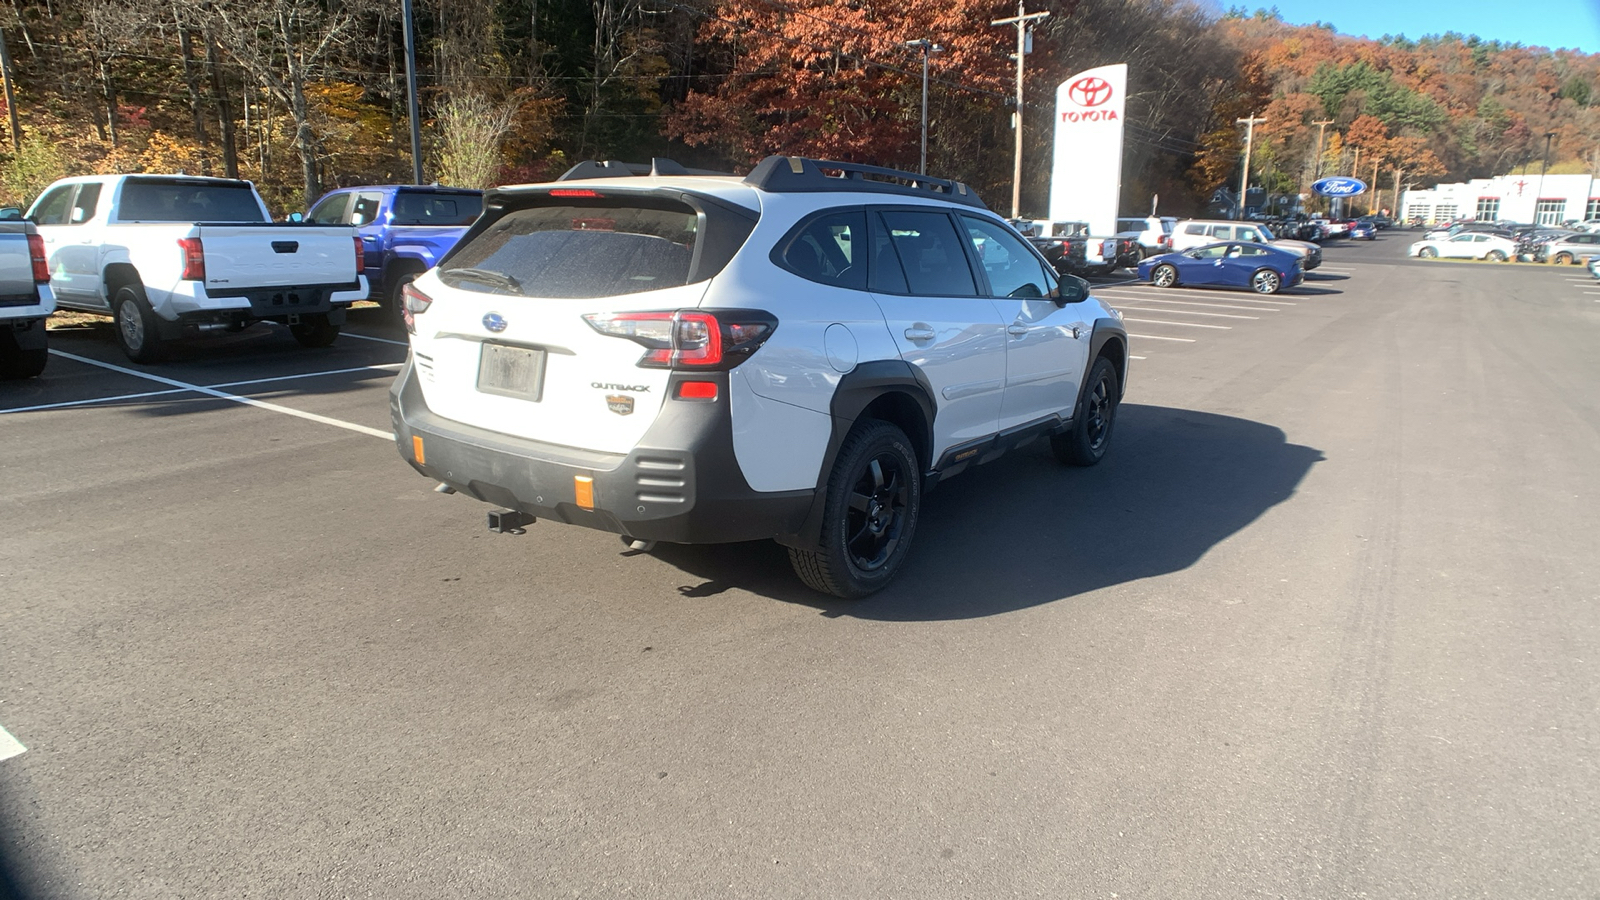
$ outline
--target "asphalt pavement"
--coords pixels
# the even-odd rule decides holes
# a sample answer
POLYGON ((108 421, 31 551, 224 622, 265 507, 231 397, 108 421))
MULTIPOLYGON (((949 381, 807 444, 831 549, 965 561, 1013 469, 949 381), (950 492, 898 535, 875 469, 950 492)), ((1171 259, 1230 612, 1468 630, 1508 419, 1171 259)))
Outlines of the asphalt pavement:
POLYGON ((1137 358, 1108 459, 1095 469, 1061 468, 1041 445, 965 473, 928 495, 909 568, 889 590, 861 602, 838 602, 806 591, 772 543, 628 551, 615 536, 540 522, 518 537, 487 533, 482 503, 436 493, 400 459, 388 433, 387 387, 405 353, 400 332, 364 311, 334 347, 310 352, 273 327, 196 342, 159 367, 128 364, 104 324, 55 331, 45 376, 0 388, 0 848, 21 897, 760 897, 835 898, 1596 897, 1600 886, 1600 508, 1595 464, 1600 428, 1600 286, 1581 269, 1405 260, 1412 232, 1388 230, 1373 244, 1333 243, 1305 285, 1276 296, 1105 280, 1095 291, 1125 310, 1137 358))

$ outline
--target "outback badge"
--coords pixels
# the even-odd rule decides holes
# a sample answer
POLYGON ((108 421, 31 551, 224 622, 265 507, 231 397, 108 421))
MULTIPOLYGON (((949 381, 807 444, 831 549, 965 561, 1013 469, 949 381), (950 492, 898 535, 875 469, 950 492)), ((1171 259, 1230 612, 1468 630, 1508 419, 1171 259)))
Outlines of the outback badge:
POLYGON ((634 409, 634 399, 632 396, 617 394, 606 395, 606 400, 608 408, 613 412, 619 415, 630 415, 634 409))

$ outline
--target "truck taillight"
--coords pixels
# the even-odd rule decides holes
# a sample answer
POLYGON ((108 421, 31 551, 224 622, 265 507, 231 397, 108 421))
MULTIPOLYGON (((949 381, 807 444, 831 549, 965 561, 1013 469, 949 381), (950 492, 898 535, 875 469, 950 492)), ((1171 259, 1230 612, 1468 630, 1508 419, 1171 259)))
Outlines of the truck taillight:
POLYGON ((684 369, 726 369, 734 367, 754 353, 776 328, 778 320, 762 310, 729 310, 712 312, 693 310, 631 312, 584 315, 585 321, 602 334, 631 340, 645 347, 646 352, 637 363, 642 367, 684 369))
POLYGON ((401 288, 401 312, 404 324, 408 333, 416 334, 415 316, 427 311, 433 302, 432 298, 422 292, 409 282, 401 288))
POLYGON ((358 276, 363 273, 365 268, 364 255, 364 247, 362 238, 358 235, 353 238, 355 255, 355 268, 358 276))
POLYGON ((50 281, 50 274, 42 236, 36 233, 31 233, 26 236, 31 260, 33 278, 36 283, 46 283, 50 281))
POLYGON ((183 255, 183 266, 180 278, 187 281, 205 281, 206 275, 204 249, 200 238, 191 237, 178 239, 178 244, 183 255))

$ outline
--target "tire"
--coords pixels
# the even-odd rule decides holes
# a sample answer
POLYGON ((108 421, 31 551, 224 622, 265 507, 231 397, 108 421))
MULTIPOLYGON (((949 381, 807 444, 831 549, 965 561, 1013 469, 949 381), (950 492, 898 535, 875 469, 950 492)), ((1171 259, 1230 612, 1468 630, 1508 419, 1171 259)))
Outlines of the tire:
POLYGON ((407 267, 397 270, 388 280, 388 284, 381 304, 384 308, 386 317, 397 323, 403 322, 402 305, 402 290, 425 271, 407 267))
POLYGON ((811 589, 845 599, 859 599, 882 589, 893 579, 907 558, 920 513, 923 474, 916 454, 903 431, 889 422, 865 420, 857 424, 842 445, 827 483, 819 547, 815 550, 788 549, 791 564, 799 578, 811 589))
POLYGON ((117 342, 125 354, 131 361, 144 364, 156 362, 165 357, 167 348, 160 335, 160 324, 149 303, 141 284, 128 284, 118 289, 113 298, 112 308, 117 342))
MULTIPOLYGON (((48 351, 46 347, 31 348, 25 349, 21 347, 14 330, 6 323, 0 325, 0 380, 19 380, 38 376, 44 369, 48 360, 48 351)), ((41 321, 37 327, 44 328, 41 321)))
POLYGON ((1281 277, 1276 271, 1264 268, 1256 270, 1252 275, 1250 284, 1253 291, 1260 294, 1277 294, 1283 285, 1281 277))
POLYGON ((1083 467, 1096 465, 1106 454, 1112 434, 1116 411, 1120 401, 1116 366, 1104 356, 1098 358, 1092 367, 1070 430, 1051 436, 1051 449, 1058 460, 1066 464, 1083 467))
POLYGON ((1553 261, 1557 264, 1562 265, 1569 265, 1575 261, 1573 254, 1562 252, 1556 255, 1553 261))
POLYGON ((1497 250, 1491 250, 1485 255, 1484 259, 1489 261, 1498 262, 1503 262, 1508 258, 1504 252, 1497 250))
POLYGON ((331 323, 325 314, 304 316, 301 322, 289 326, 292 335, 298 343, 307 348, 323 348, 332 345, 340 333, 340 326, 331 323))
POLYGON ((1436 258, 1438 254, 1436 249, 1429 247, 1423 247, 1418 252, 1418 256, 1425 259, 1436 258))
POLYGON ((1156 267, 1151 273, 1151 282, 1153 286, 1166 288, 1175 286, 1178 282, 1178 274, 1176 268, 1169 264, 1163 264, 1156 267))

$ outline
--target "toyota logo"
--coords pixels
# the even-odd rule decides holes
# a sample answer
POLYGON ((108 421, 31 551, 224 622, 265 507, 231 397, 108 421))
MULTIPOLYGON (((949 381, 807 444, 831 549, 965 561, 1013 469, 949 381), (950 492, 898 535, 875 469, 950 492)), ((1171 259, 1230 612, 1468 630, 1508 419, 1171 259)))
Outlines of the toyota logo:
POLYGON ((495 312, 490 312, 485 315, 482 320, 483 326, 489 331, 497 334, 505 331, 508 326, 507 320, 502 316, 495 312))
POLYGON ((1107 102, 1111 97, 1113 89, 1109 83, 1098 77, 1089 76, 1077 80, 1068 87, 1068 98, 1077 104, 1086 107, 1097 107, 1107 102))

